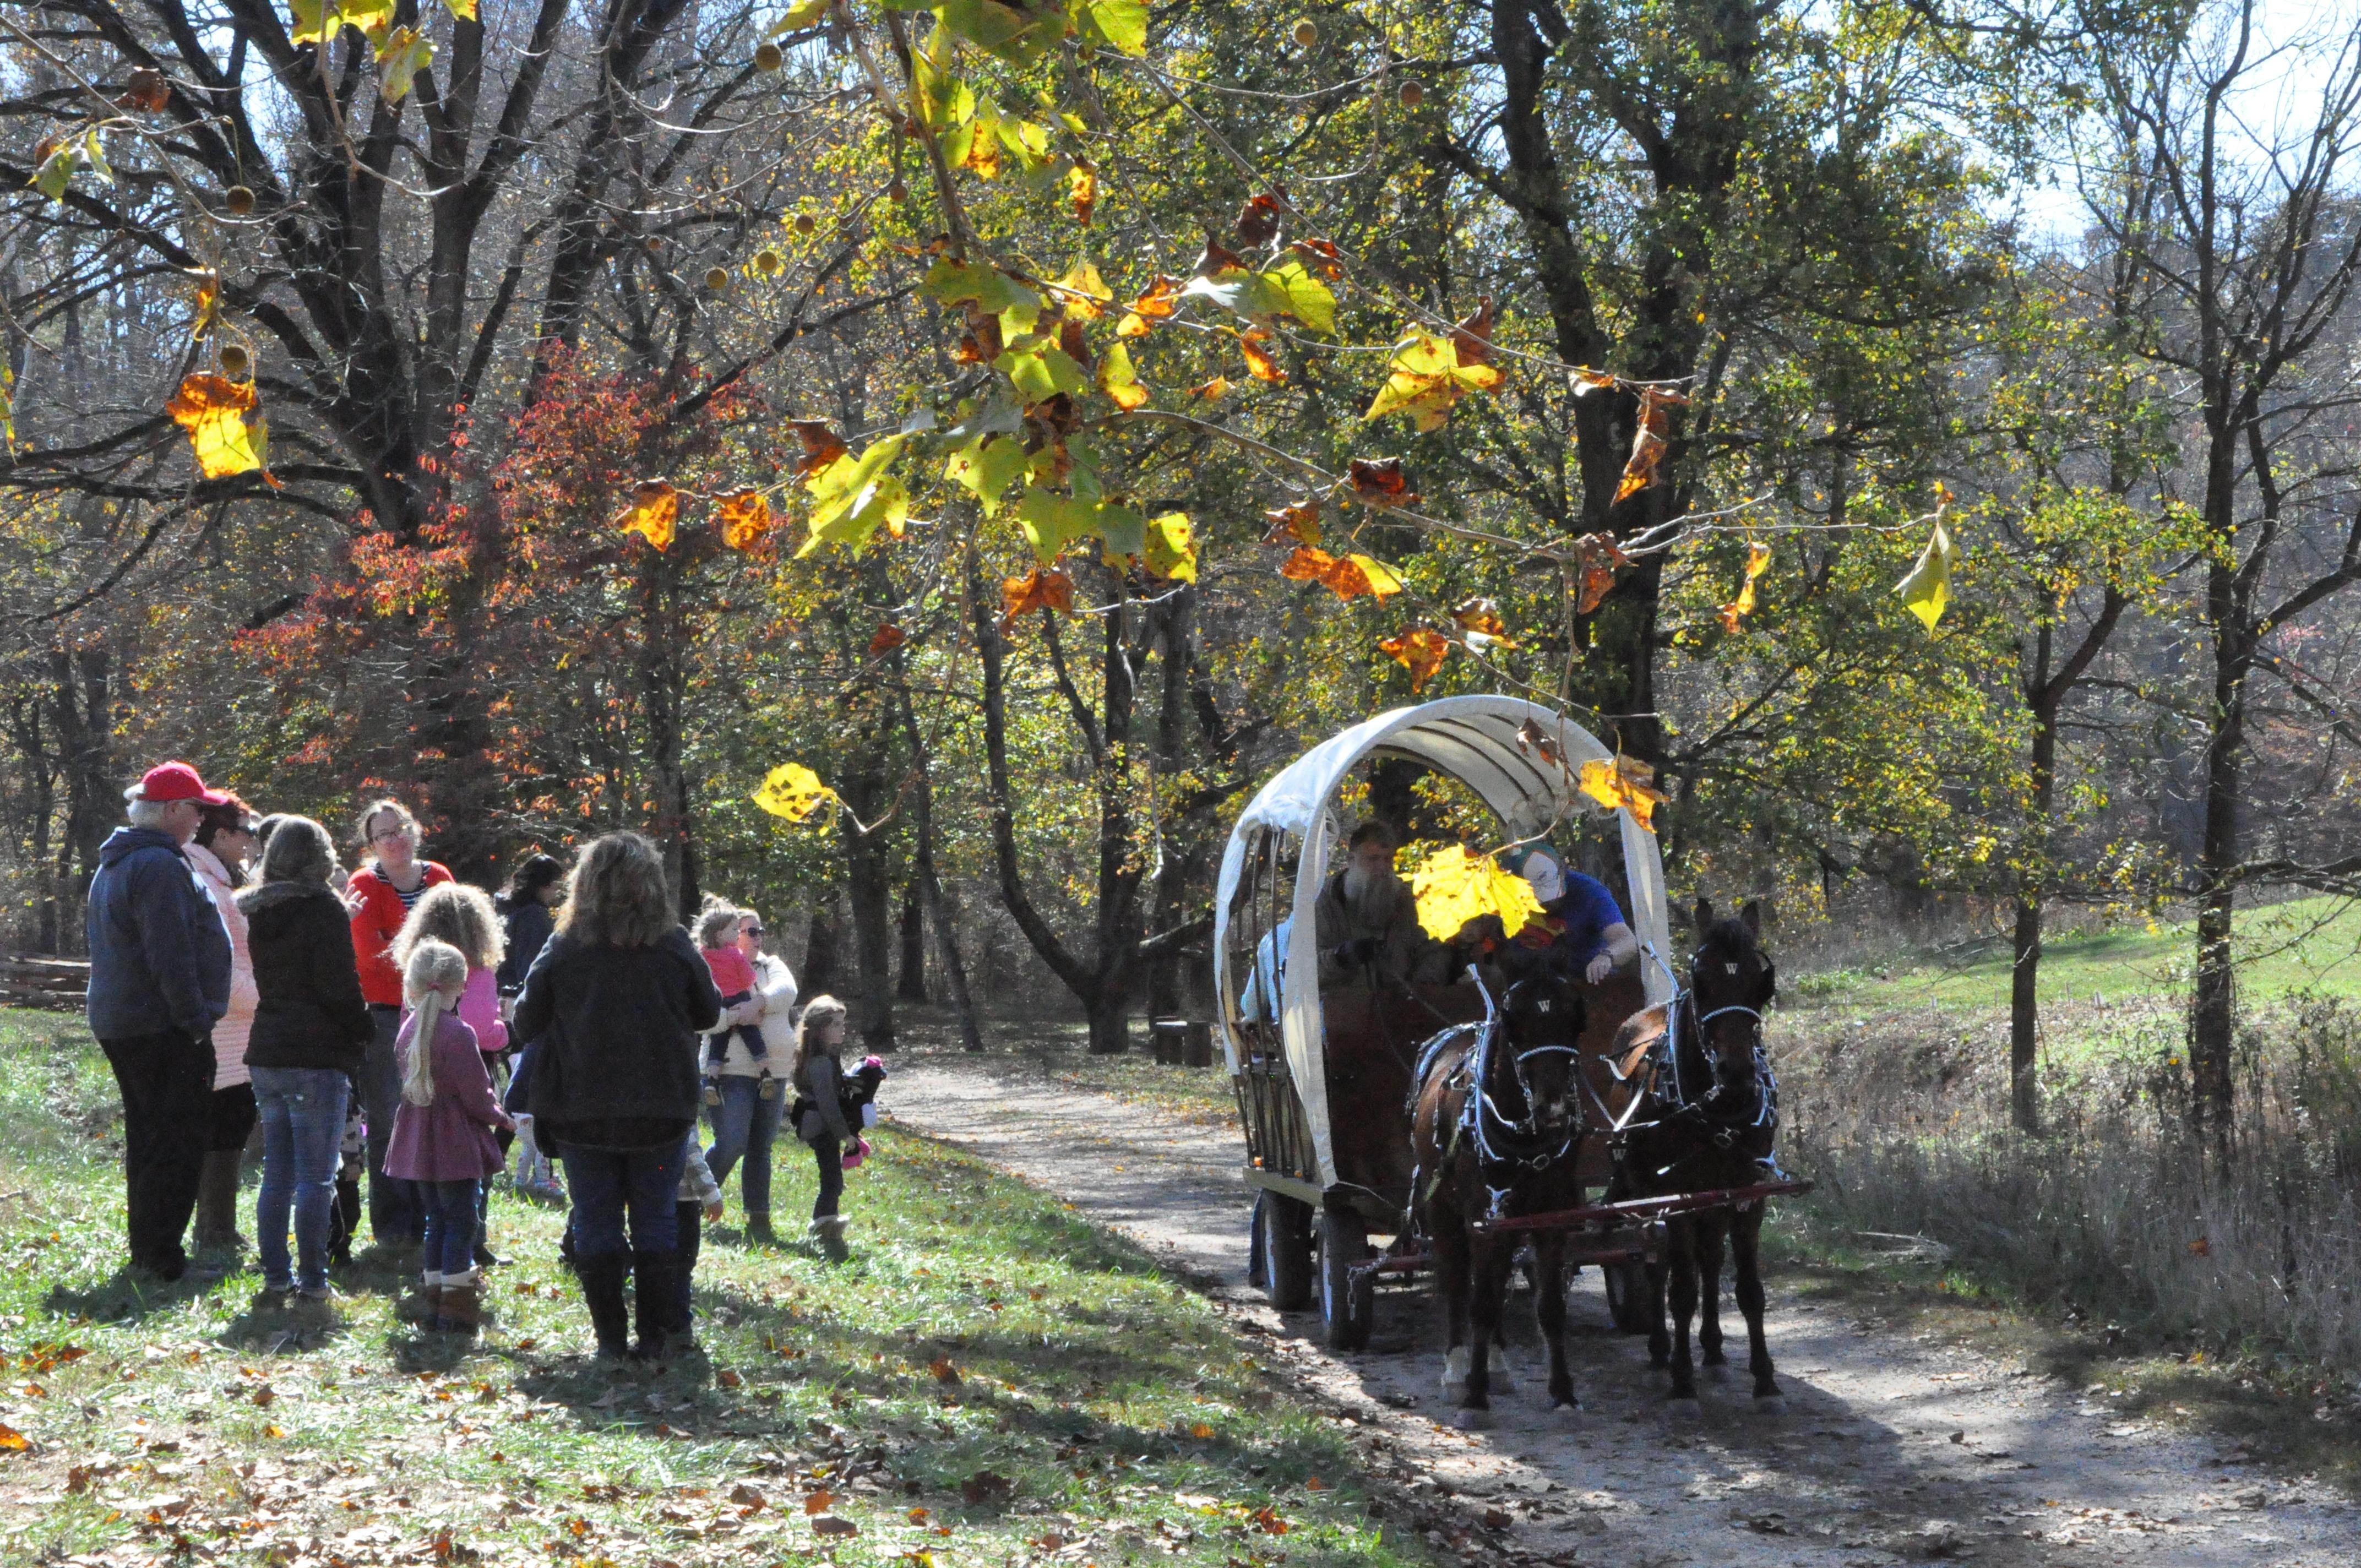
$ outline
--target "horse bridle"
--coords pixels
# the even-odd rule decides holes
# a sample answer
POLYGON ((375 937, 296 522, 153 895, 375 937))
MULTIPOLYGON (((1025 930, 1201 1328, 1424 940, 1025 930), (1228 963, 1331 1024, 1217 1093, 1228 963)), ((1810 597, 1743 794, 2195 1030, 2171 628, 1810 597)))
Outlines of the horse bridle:
POLYGON ((1579 1100, 1576 1102, 1576 1113, 1554 1147, 1541 1147, 1524 1153, 1502 1154, 1494 1148, 1488 1123, 1496 1124, 1503 1135, 1539 1140, 1536 1102, 1525 1063, 1553 1053, 1580 1058, 1578 1046, 1550 1043, 1515 1053, 1510 1059, 1510 1071, 1526 1106, 1523 1118, 1511 1120, 1493 1101, 1488 1086, 1494 1061, 1494 1050, 1504 1031, 1504 1007, 1527 981, 1521 980, 1511 985, 1498 1004, 1473 965, 1468 970, 1485 1002, 1487 1013, 1480 1031, 1471 1075, 1473 1089, 1466 1113, 1479 1157, 1488 1166, 1516 1166, 1534 1171, 1543 1170, 1566 1155, 1583 1135, 1579 1100))
MULTIPOLYGON (((1650 947, 1646 953, 1674 983, 1674 993, 1668 1003, 1664 1033, 1650 1055, 1654 1058, 1646 1087, 1633 1098, 1621 1118, 1610 1118, 1610 1131, 1619 1135, 1681 1116, 1708 1124, 1713 1142, 1727 1149, 1741 1131, 1777 1126, 1777 1082, 1763 1042, 1763 1020, 1760 1009, 1737 1003, 1697 1014, 1695 994, 1650 947), (1681 1065, 1680 1038, 1684 1014, 1688 1016, 1703 1055, 1713 1059, 1706 1026, 1723 1015, 1741 1015, 1753 1021, 1752 1058, 1758 1091, 1753 1114, 1722 1115, 1712 1103, 1722 1093, 1719 1078, 1694 1100, 1688 1095, 1681 1065), (1664 1110, 1650 1123, 1631 1120, 1642 1105, 1652 1099, 1664 1110), (1669 1093, 1663 1088, 1669 1075, 1669 1093)), ((1705 949, 1692 955, 1693 974, 1705 949)))

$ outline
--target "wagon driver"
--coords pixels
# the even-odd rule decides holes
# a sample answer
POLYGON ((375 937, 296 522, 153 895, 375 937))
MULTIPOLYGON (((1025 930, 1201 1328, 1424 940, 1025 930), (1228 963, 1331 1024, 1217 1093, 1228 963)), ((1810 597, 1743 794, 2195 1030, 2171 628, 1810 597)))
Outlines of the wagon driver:
POLYGON ((1376 986, 1406 982, 1423 936, 1419 925, 1414 896, 1392 866, 1398 846, 1389 828, 1370 819, 1356 826, 1349 836, 1345 865, 1323 886, 1314 906, 1321 983, 1327 985, 1367 976, 1376 986))
POLYGON ((1615 970, 1630 966, 1638 957, 1638 941, 1611 891, 1601 882, 1570 867, 1543 837, 1549 825, 1530 806, 1520 806, 1510 816, 1510 828, 1521 842, 1502 861, 1508 869, 1526 879, 1556 933, 1551 946, 1592 985, 1603 983, 1615 970))

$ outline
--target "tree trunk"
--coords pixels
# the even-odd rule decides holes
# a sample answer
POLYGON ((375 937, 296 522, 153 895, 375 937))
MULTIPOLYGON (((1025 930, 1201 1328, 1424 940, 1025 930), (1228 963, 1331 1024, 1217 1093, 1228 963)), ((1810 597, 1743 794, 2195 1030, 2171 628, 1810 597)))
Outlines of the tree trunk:
POLYGON ((915 872, 905 884, 899 928, 899 956, 896 993, 898 1000, 923 1005, 929 1001, 926 981, 926 929, 919 880, 915 872))
POLYGON ((840 932, 836 916, 836 894, 829 889, 816 899, 811 909, 806 948, 799 981, 799 991, 805 1000, 837 990, 842 970, 840 932))
POLYGON ((2038 1033, 2037 974, 2040 957, 2043 908, 2037 888, 2020 898, 2016 907, 2013 948, 2011 1010, 2010 1084, 2012 1123, 2022 1133, 2038 1131, 2037 1055, 2038 1033))
MULTIPOLYGON (((984 1043, 958 943, 955 924, 942 889, 934 855, 935 833, 931 812, 931 753, 917 720, 906 685, 897 680, 896 692, 901 720, 909 743, 916 777, 910 798, 914 830, 914 882, 924 903, 924 919, 934 934, 940 974, 959 1021, 963 1050, 983 1052, 984 1043)), ((902 670, 898 650, 895 655, 897 677, 902 670)))
POLYGON ((1093 1055, 1122 1054, 1128 1050, 1130 1010, 1128 995, 1107 996, 1104 994, 1087 1009, 1088 1030, 1087 1049, 1093 1055))
POLYGON ((847 890, 853 934, 854 965, 853 1022, 869 1051, 888 1052, 894 1047, 892 963, 895 943, 890 880, 884 830, 863 833, 854 825, 854 816, 870 821, 882 813, 886 784, 875 762, 864 759, 847 776, 843 792, 847 810, 838 813, 846 867, 847 890))

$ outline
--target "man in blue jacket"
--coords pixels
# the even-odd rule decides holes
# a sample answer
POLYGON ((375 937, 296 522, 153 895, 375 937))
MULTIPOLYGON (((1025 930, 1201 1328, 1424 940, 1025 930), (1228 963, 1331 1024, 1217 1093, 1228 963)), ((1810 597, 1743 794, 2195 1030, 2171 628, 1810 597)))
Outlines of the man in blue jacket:
POLYGON ((127 1227, 132 1266, 167 1283, 182 1277, 189 1266, 181 1240, 192 1212, 203 1160, 214 1064, 211 1031, 228 1007, 233 951, 224 919, 181 850, 195 833, 203 806, 225 804, 229 797, 207 788, 192 765, 172 761, 152 769, 126 795, 130 826, 117 829, 104 844, 87 903, 87 929, 91 968, 87 1016, 117 1079, 124 1107, 127 1227))

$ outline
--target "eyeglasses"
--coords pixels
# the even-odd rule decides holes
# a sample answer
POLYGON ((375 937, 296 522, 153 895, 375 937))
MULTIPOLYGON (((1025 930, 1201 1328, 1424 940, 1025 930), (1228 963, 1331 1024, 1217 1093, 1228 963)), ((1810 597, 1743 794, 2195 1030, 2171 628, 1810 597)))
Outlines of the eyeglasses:
POLYGON ((407 828, 395 828, 376 833, 371 836, 371 842, 381 843, 408 839, 407 828))
POLYGON ((760 938, 765 934, 765 928, 759 925, 741 927, 741 934, 760 938))

